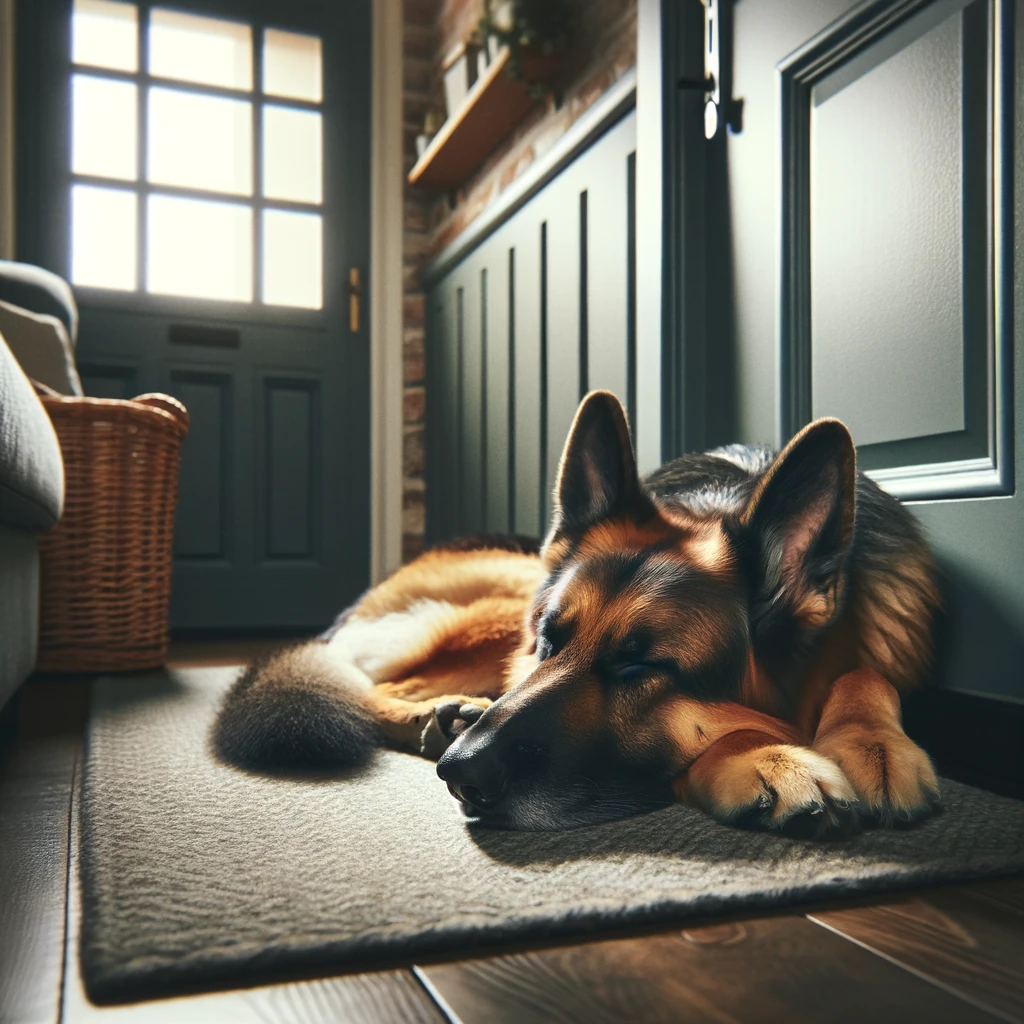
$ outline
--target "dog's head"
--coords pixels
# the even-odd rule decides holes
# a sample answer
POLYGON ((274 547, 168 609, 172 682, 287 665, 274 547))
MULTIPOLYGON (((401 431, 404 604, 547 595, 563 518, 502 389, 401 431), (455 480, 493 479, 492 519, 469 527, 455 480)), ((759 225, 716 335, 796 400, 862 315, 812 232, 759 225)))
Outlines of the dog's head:
POLYGON ((580 405, 561 460, 552 525, 541 554, 549 573, 530 608, 523 646, 512 665, 512 688, 455 741, 438 763, 438 772, 469 815, 494 826, 530 829, 564 828, 637 813, 670 802, 672 781, 714 735, 731 731, 739 703, 755 704, 771 672, 764 667, 834 621, 842 599, 844 557, 852 535, 855 472, 853 448, 847 430, 836 421, 820 421, 801 431, 758 480, 745 480, 731 505, 701 516, 651 493, 639 480, 623 409, 614 396, 596 391, 580 405))

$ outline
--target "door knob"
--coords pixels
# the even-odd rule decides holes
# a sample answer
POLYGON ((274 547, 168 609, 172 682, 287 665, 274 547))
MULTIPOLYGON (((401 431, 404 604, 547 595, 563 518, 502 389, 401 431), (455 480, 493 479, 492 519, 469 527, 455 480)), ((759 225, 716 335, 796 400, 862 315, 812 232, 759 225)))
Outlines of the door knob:
POLYGON ((350 267, 347 289, 349 296, 350 333, 358 333, 360 320, 360 299, 362 292, 360 280, 360 273, 358 267, 350 267))

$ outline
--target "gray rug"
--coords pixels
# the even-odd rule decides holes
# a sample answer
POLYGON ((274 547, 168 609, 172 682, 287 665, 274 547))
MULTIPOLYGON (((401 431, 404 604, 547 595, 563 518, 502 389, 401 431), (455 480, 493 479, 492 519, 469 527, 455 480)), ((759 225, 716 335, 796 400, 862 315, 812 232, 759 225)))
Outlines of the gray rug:
POLYGON ((787 840, 723 828, 695 810, 674 807, 636 818, 563 833, 512 833, 468 828, 428 761, 384 751, 364 770, 345 778, 289 780, 254 777, 219 765, 207 754, 207 732, 219 698, 236 669, 209 669, 102 679, 95 688, 81 798, 82 969, 88 992, 97 1001, 117 1001, 210 987, 406 962, 416 957, 518 941, 587 935, 598 929, 681 920, 712 912, 750 910, 1024 870, 1024 805, 951 782, 944 783, 945 813, 913 830, 869 832, 840 843, 787 840))

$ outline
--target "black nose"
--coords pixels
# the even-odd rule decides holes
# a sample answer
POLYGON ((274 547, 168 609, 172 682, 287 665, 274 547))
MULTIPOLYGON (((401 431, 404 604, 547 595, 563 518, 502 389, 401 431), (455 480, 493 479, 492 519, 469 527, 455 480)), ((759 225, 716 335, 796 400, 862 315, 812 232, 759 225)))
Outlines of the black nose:
POLYGON ((452 746, 437 763, 437 775, 448 784, 449 791, 458 799, 481 810, 490 810, 500 803, 508 790, 508 776, 505 768, 495 754, 486 749, 473 752, 463 752, 452 746))

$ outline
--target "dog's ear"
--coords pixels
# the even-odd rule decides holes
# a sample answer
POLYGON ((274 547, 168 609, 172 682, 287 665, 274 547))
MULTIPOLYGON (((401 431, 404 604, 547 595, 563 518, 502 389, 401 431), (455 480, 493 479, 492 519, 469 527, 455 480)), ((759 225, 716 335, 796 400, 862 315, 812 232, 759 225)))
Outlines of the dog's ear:
POLYGON ((822 628, 834 619, 840 602, 843 564, 853 535, 856 483, 856 457, 852 439, 845 425, 836 419, 820 419, 801 430, 778 455, 758 483, 739 519, 756 552, 759 583, 755 604, 765 613, 789 612, 803 629, 822 628))
POLYGON ((583 399, 578 409, 562 454, 554 496, 554 510, 546 547, 561 537, 580 535, 586 528, 603 519, 628 514, 644 515, 653 512, 653 506, 643 492, 638 475, 624 410, 614 394, 604 391, 593 391, 583 399))

